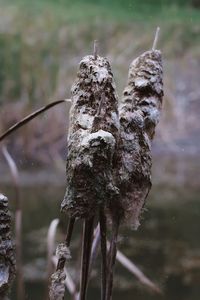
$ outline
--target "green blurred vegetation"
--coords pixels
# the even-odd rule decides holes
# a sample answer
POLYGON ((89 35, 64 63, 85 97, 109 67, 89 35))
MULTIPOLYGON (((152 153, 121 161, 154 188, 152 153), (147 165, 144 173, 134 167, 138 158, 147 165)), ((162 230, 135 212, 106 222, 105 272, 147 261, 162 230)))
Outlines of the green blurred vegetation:
MULTIPOLYGON (((72 76, 75 72, 78 59, 83 55, 89 53, 93 39, 98 38, 101 42, 102 52, 111 56, 118 55, 123 50, 119 42, 128 34, 130 43, 136 43, 135 51, 148 46, 156 26, 161 25, 162 33, 160 42, 162 47, 166 47, 166 54, 177 56, 191 47, 195 47, 200 40, 199 28, 200 10, 194 8, 200 4, 200 1, 162 0, 145 1, 117 0, 108 1, 104 0, 79 0, 75 1, 63 0, 36 0, 32 1, 24 0, 0 0, 0 103, 21 100, 37 103, 53 97, 64 96, 64 92, 60 93, 59 80, 64 80, 62 76, 66 76, 66 90, 69 91, 72 80, 72 76), (66 72, 61 66, 66 65, 66 72)), ((118 78, 123 75, 123 69, 121 74, 116 74, 118 78)), ((115 66, 118 71, 120 66, 115 66)))
MULTIPOLYGON (((200 0, 179 0, 175 1, 169 0, 145 0, 141 1, 137 0, 56 0, 0 0, 0 132, 2 132, 33 109, 53 100, 70 97, 70 89, 76 75, 79 61, 84 55, 91 54, 93 50, 93 43, 94 39, 99 39, 99 54, 109 57, 120 96, 127 78, 127 73, 130 62, 138 55, 151 48, 156 27, 160 25, 161 29, 158 46, 162 50, 165 63, 165 95, 166 119, 172 124, 172 112, 176 111, 173 95, 176 83, 176 71, 177 65, 184 65, 189 56, 200 62, 200 0)), ((46 149, 55 144, 58 150, 54 149, 50 155, 55 159, 56 150, 59 158, 59 150, 65 143, 64 134, 67 122, 66 110, 61 106, 48 113, 48 117, 41 118, 39 122, 32 123, 20 131, 18 141, 14 136, 12 147, 17 153, 29 157, 34 153, 37 160, 40 148, 41 161, 46 161, 46 149)))
POLYGON ((58 22, 63 21, 88 21, 88 17, 92 18, 92 19, 98 16, 108 17, 114 20, 117 18, 118 21, 136 20, 146 21, 158 17, 156 18, 178 19, 188 17, 188 18, 192 17, 193 21, 199 17, 199 11, 196 11, 196 8, 200 7, 200 0, 152 0, 150 1, 146 0, 142 1, 138 0, 65 0, 36 0, 32 1, 24 0, 0 0, 0 4, 7 6, 12 6, 12 8, 23 10, 23 13, 28 13, 32 17, 45 12, 54 13, 55 18, 59 16, 58 22))

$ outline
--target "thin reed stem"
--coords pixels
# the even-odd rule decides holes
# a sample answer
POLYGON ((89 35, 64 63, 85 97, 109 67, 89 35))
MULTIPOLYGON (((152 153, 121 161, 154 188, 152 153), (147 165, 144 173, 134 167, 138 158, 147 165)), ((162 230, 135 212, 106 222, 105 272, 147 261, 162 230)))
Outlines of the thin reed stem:
POLYGON ((81 272, 80 285, 80 296, 79 300, 85 300, 86 298, 88 283, 89 273, 89 269, 90 261, 91 251, 93 236, 94 221, 94 217, 92 217, 89 219, 84 221, 83 232, 82 252, 81 272))
POLYGON ((101 207, 99 213, 100 228, 101 246, 101 254, 102 258, 101 265, 101 300, 105 300, 106 294, 107 273, 107 244, 106 246, 107 240, 106 242, 107 237, 106 218, 103 207, 102 209, 101 207))
POLYGON ((63 100, 59 100, 52 102, 45 106, 41 108, 30 114, 12 126, 0 136, 0 142, 5 138, 15 131, 23 126, 35 118, 39 115, 55 106, 60 104, 63 103, 69 103, 72 101, 69 99, 61 99, 63 100))
MULTIPOLYGON (((74 227, 75 219, 76 218, 70 218, 69 221, 68 225, 66 238, 65 243, 68 248, 70 245, 72 235, 74 227)), ((62 270, 64 268, 66 261, 66 259, 64 258, 60 258, 58 261, 58 262, 56 270, 62 270)))
POLYGON ((160 27, 157 27, 154 39, 153 43, 152 50, 155 50, 157 46, 158 39, 159 37, 160 27))
POLYGON ((107 281, 106 296, 106 300, 108 300, 112 299, 113 281, 113 276, 115 263, 116 259, 117 247, 117 241, 119 226, 119 219, 114 222, 113 220, 112 231, 111 241, 110 245, 109 256, 108 268, 107 281))

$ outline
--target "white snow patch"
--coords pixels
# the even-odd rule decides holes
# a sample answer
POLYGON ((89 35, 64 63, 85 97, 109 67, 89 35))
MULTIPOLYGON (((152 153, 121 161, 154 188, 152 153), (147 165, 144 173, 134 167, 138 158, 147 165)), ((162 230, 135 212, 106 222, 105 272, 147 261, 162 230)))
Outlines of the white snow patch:
POLYGON ((111 117, 114 122, 115 126, 119 129, 120 125, 119 120, 119 118, 116 112, 112 112, 111 115, 111 117))
POLYGON ((100 130, 94 133, 92 133, 83 138, 82 143, 81 141, 81 145, 86 147, 89 146, 90 146, 90 142, 95 140, 102 139, 113 148, 115 147, 115 140, 114 136, 110 133, 106 131, 102 130, 100 130))
POLYGON ((137 78, 135 81, 135 86, 138 87, 143 87, 147 86, 148 82, 149 81, 143 78, 137 78))
POLYGON ((95 74, 98 82, 101 83, 106 79, 108 78, 109 74, 108 75, 108 70, 106 68, 102 67, 100 68, 95 68, 98 69, 94 71, 96 71, 95 74))
POLYGON ((91 128, 93 123, 94 117, 88 114, 84 113, 80 113, 77 120, 78 123, 82 128, 87 129, 91 128))

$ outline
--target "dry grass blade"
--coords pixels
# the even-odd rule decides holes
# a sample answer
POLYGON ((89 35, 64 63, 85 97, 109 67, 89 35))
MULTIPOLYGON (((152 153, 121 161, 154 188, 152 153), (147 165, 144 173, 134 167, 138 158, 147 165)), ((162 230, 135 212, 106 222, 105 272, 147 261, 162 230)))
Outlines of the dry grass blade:
POLYGON ((14 160, 9 153, 6 147, 4 145, 2 148, 2 152, 8 164, 10 170, 15 191, 15 202, 16 206, 15 215, 15 225, 16 245, 16 250, 17 270, 17 298, 21 300, 23 300, 25 295, 24 292, 24 283, 22 265, 22 243, 21 239, 22 229, 22 215, 21 200, 19 182, 19 172, 17 168, 17 166, 14 160))
POLYGON ((92 267, 96 259, 98 251, 98 249, 100 241, 100 228, 99 224, 98 224, 94 231, 94 235, 93 240, 91 254, 90 262, 89 273, 89 278, 91 273, 92 267))
POLYGON ((128 270, 134 275, 135 275, 138 280, 144 285, 148 287, 151 291, 160 294, 162 294, 162 292, 160 288, 148 278, 146 276, 134 263, 123 254, 119 251, 117 251, 117 257, 116 257, 119 262, 128 270))
MULTIPOLYGON (((140 282, 142 284, 147 287, 150 291, 160 294, 162 294, 162 292, 160 288, 139 269, 136 265, 121 252, 118 249, 116 257, 117 261, 135 276, 140 282)), ((97 251, 100 241, 100 227, 98 224, 94 232, 94 238, 92 248, 91 261, 90 270, 95 260, 97 255, 97 251)), ((109 241, 108 243, 107 241, 107 249, 109 249, 110 245, 109 241)))
POLYGON ((17 200, 18 203, 19 197, 19 173, 15 162, 9 153, 6 147, 7 146, 2 146, 2 152, 8 164, 11 174, 14 185, 16 190, 15 192, 17 193, 15 195, 17 200))
POLYGON ((45 106, 41 108, 30 114, 12 126, 5 132, 0 136, 0 141, 1 141, 6 137, 24 125, 29 122, 33 119, 35 118, 42 113, 52 108, 53 107, 62 103, 71 103, 71 100, 69 99, 61 99, 63 100, 59 100, 52 102, 45 106))
POLYGON ((52 258, 55 248, 55 239, 57 228, 59 223, 59 219, 54 219, 51 223, 48 230, 47 239, 47 285, 49 284, 49 280, 52 272, 53 267, 52 266, 52 258))

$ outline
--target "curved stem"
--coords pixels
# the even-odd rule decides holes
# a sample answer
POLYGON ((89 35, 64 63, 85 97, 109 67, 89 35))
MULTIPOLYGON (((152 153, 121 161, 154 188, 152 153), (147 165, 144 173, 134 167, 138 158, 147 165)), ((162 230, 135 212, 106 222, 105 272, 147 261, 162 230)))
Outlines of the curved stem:
POLYGON ((39 109, 25 117, 21 120, 12 126, 0 136, 0 141, 1 141, 6 137, 10 135, 10 134, 23 126, 27 123, 31 121, 31 120, 35 118, 39 115, 57 105, 65 102, 69 103, 72 101, 69 99, 61 99, 63 100, 59 100, 52 102, 45 106, 39 109))

